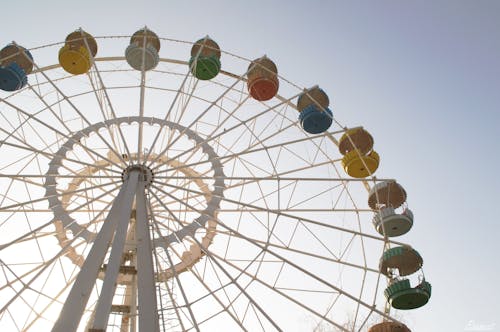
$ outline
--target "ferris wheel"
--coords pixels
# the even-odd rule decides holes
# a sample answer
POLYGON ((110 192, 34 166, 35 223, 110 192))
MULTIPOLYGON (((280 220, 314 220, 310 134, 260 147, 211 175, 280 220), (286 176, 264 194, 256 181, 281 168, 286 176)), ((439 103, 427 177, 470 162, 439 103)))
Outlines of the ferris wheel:
POLYGON ((422 275, 423 259, 414 248, 394 238, 410 232, 415 217, 408 208, 406 190, 393 179, 374 176, 381 159, 374 149, 374 137, 361 126, 349 127, 339 124, 327 93, 317 86, 304 88, 279 75, 277 63, 265 55, 253 60, 224 51, 208 36, 193 42, 161 38, 146 27, 129 36, 95 37, 80 29, 69 34, 63 42, 28 48, 13 42, 0 51, 0 226, 0 330, 5 331, 311 331, 410 331, 393 309, 415 309, 428 303, 432 288, 422 275))

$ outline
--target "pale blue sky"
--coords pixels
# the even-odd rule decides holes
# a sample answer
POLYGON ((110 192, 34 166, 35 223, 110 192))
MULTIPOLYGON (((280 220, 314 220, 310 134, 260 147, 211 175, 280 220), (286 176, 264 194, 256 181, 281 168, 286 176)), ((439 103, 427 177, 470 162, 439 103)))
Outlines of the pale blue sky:
POLYGON ((62 40, 69 32, 80 26, 95 35, 130 34, 145 24, 163 37, 193 40, 209 34, 226 50, 252 59, 266 53, 277 63, 280 74, 301 86, 319 85, 330 94, 335 117, 346 126, 364 125, 373 135, 382 161, 377 176, 396 178, 407 189, 409 206, 415 213, 415 227, 402 240, 413 245, 423 256, 426 276, 433 285, 433 295, 429 305, 414 311, 401 313, 413 330, 419 332, 463 331, 471 320, 479 324, 496 324, 493 331, 500 331, 498 246, 500 231, 497 208, 500 195, 500 182, 496 172, 500 163, 498 142, 500 134, 500 1, 187 1, 90 1, 81 2, 55 1, 8 2, 3 5, 1 45, 14 40, 28 48, 62 40))

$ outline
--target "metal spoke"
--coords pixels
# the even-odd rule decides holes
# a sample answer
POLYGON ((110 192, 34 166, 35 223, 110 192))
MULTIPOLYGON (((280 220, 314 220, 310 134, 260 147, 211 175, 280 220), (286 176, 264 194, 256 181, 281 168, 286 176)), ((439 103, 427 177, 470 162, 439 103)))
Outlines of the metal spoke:
MULTIPOLYGON (((262 212, 267 212, 275 214, 295 220, 304 222, 319 226, 325 227, 352 234, 377 240, 383 241, 384 238, 372 235, 367 233, 363 233, 349 229, 329 224, 324 223, 308 218, 301 217, 286 213, 283 212, 283 210, 268 209, 258 206, 240 201, 233 200, 225 197, 219 197, 223 200, 238 206, 248 207, 262 212)), ((199 194, 203 194, 201 192, 191 189, 184 188, 166 183, 164 185, 169 187, 188 191, 199 194)), ((176 197, 161 189, 162 188, 154 187, 159 191, 175 200, 179 200, 176 197)), ((395 241, 391 239, 390 242, 391 243, 399 245, 405 245, 401 242, 395 241)), ((196 208, 191 210, 199 212, 196 208)))
MULTIPOLYGON (((255 301, 245 290, 237 281, 235 277, 234 279, 231 274, 216 260, 212 258, 212 260, 217 266, 232 282, 240 291, 254 306, 258 308, 259 312, 264 315, 269 322, 279 331, 281 331, 281 329, 277 324, 255 301)), ((199 245, 201 250, 209 257, 211 257, 211 255, 195 237, 192 239, 199 245)), ((182 225, 182 222, 172 213, 170 213, 173 219, 177 222, 182 225)), ((168 211, 168 207, 164 206, 167 211, 168 211)), ((187 304, 187 299, 185 303, 187 304)), ((189 304, 188 307, 189 309, 189 304)))
MULTIPOLYGON (((240 233, 227 225, 218 219, 217 221, 219 225, 226 229, 230 232, 235 234, 262 250, 267 252, 291 266, 314 279, 327 286, 339 293, 371 310, 388 319, 391 319, 391 317, 368 304, 354 296, 344 291, 338 287, 320 277, 313 274, 305 269, 282 256, 275 252, 270 250, 268 246, 257 243, 250 238, 240 233)), ((194 211, 198 213, 202 212, 191 206, 189 208, 194 211)), ((177 198, 166 193, 168 195, 173 199, 177 200, 177 198)), ((179 202, 187 205, 187 203, 179 201, 179 202)))

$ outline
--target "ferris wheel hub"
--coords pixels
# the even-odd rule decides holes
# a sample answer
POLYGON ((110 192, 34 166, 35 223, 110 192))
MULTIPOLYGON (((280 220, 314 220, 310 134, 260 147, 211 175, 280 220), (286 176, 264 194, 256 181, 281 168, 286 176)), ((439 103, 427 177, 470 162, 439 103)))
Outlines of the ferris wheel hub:
POLYGON ((125 168, 122 173, 122 181, 126 181, 132 172, 139 172, 140 176, 139 180, 144 183, 145 187, 148 187, 152 182, 154 178, 154 174, 151 168, 145 165, 141 164, 134 164, 125 168))

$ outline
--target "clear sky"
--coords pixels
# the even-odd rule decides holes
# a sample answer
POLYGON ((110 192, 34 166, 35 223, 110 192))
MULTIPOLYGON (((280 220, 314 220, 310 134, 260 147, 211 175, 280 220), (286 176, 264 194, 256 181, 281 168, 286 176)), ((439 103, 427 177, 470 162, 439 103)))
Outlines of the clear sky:
POLYGON ((62 40, 72 30, 81 27, 95 35, 129 34, 146 25, 163 37, 194 40, 209 34, 226 50, 252 59, 265 53, 276 62, 281 75, 301 86, 319 85, 330 94, 335 117, 347 126, 363 125, 375 137, 375 147, 382 159, 377 175, 396 179, 407 189, 409 206, 415 213, 415 227, 402 240, 414 246, 423 255, 425 275, 433 286, 433 294, 428 306, 400 315, 417 332, 463 331, 471 326, 488 325, 494 331, 500 331, 498 242, 500 237, 500 225, 497 208, 500 195, 499 166, 500 112, 500 1, 261 1, 100 1, 90 0, 81 2, 57 1, 24 1, 3 3, 2 9, 0 45, 13 40, 29 48, 62 40))

